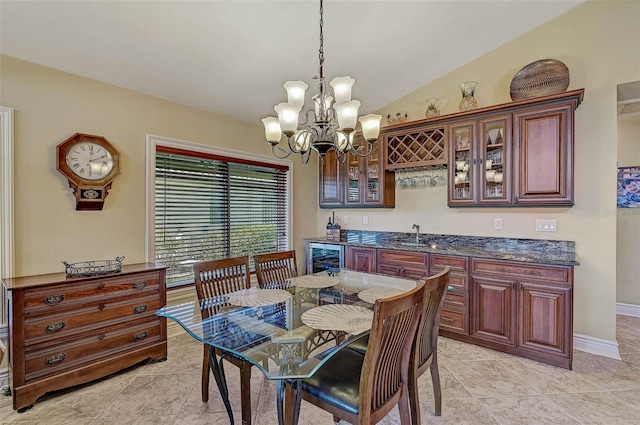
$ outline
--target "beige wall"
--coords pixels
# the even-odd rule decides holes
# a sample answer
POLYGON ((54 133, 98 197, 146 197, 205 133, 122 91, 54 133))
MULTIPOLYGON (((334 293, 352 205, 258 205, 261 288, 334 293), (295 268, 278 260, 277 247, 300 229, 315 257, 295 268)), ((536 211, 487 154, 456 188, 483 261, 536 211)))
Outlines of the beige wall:
MULTIPOLYGON (((638 261, 640 254, 640 209, 617 209, 617 301, 626 304, 640 305, 640 261, 638 261)), ((622 116, 618 120, 618 166, 640 166, 640 114, 627 117, 622 116)))
MULTIPOLYGON (((348 228, 411 232, 411 223, 418 223, 424 233, 461 234, 544 239, 549 238, 575 241, 580 266, 575 268, 574 329, 576 333, 607 340, 615 340, 616 264, 616 202, 614 189, 616 182, 616 84, 637 80, 640 72, 640 2, 589 1, 402 98, 379 111, 383 114, 399 110, 408 111, 410 120, 423 119, 426 106, 425 98, 442 97, 441 109, 443 114, 456 112, 461 95, 457 87, 460 82, 474 80, 479 82, 476 96, 481 107, 510 102, 509 85, 514 74, 525 65, 539 59, 552 58, 563 61, 569 68, 571 81, 569 89, 585 88, 584 102, 576 111, 575 152, 575 206, 571 208, 525 209, 502 208, 480 209, 451 209, 446 207, 446 191, 444 187, 396 191, 396 208, 392 210, 346 210, 339 213, 350 217, 348 228), (557 219, 558 233, 536 233, 534 225, 537 218, 557 219), (502 217, 504 230, 493 230, 493 218, 502 217), (369 217, 369 226, 361 225, 363 214, 369 217)), ((331 210, 318 210, 318 234, 323 234, 325 221, 331 210)), ((397 78, 401 78, 402 69, 398 69, 397 78)))
MULTIPOLYGON (((127 264, 145 261, 145 136, 151 134, 271 156, 261 123, 252 124, 196 109, 0 55, 0 105, 15 108, 15 276, 65 271, 61 259, 68 262, 113 258, 123 254, 127 264), (65 179, 56 169, 56 145, 76 132, 103 135, 121 151, 121 174, 115 179, 102 211, 75 211, 75 201, 65 179)), ((314 235, 316 227, 314 209, 317 204, 316 165, 301 166, 299 161, 294 161, 294 244, 303 262, 303 238, 314 235)))

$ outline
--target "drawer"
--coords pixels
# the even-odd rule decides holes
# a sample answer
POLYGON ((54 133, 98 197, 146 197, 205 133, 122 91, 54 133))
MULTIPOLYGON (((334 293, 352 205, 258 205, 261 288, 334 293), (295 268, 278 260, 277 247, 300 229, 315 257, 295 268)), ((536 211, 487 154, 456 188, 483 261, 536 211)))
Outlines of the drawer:
POLYGON ((137 319, 146 316, 153 315, 161 307, 159 294, 149 294, 145 297, 133 296, 122 299, 115 299, 104 301, 93 301, 71 309, 61 309, 54 314, 41 315, 26 317, 24 326, 25 338, 25 345, 35 344, 43 340, 53 340, 57 339, 98 327, 104 327, 110 321, 118 322, 127 320, 127 316, 133 316, 137 319))
POLYGON ((456 270, 461 271, 468 271, 468 257, 452 256, 448 255, 434 254, 430 254, 430 266, 431 274, 435 274, 443 269, 447 266, 451 267, 452 271, 456 270))
POLYGON ((440 328, 441 329, 469 335, 468 312, 444 308, 441 313, 440 328))
MULTIPOLYGON (((467 275, 463 275, 450 272, 449 277, 449 286, 453 286, 457 289, 467 290, 468 288, 468 281, 469 279, 467 275)), ((438 272, 433 272, 430 274, 435 274, 438 272)))
POLYGON ((506 276, 523 277, 533 279, 563 283, 572 283, 573 277, 573 268, 566 266, 545 265, 537 264, 531 264, 515 262, 490 260, 483 260, 473 258, 471 266, 472 268, 471 273, 477 273, 492 274, 506 276))
POLYGON ((468 292, 461 290, 448 290, 445 294, 445 309, 448 305, 449 307, 453 306, 460 307, 464 309, 468 309, 469 302, 468 301, 468 292))
POLYGON ((161 321, 154 316, 141 323, 132 324, 126 322, 113 327, 99 329, 93 332, 84 333, 75 338, 67 340, 64 344, 60 344, 50 347, 34 350, 27 350, 25 354, 25 383, 94 363, 96 361, 124 351, 130 351, 161 339, 161 321))
POLYGON ((377 257, 378 263, 391 263, 403 265, 420 265, 426 268, 428 265, 428 253, 423 253, 395 250, 391 250, 377 249, 377 257))
POLYGON ((103 278, 75 283, 71 280, 67 283, 44 288, 25 290, 25 312, 42 310, 48 312, 71 304, 84 303, 93 299, 102 299, 151 292, 159 292, 159 275, 155 273, 146 273, 138 275, 118 276, 111 278, 103 278))

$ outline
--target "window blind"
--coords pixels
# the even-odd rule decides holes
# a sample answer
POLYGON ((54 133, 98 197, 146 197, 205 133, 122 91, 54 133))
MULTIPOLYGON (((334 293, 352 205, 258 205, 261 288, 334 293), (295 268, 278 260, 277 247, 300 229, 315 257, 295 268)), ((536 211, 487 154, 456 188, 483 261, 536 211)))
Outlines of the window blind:
POLYGON ((287 167, 193 152, 172 149, 162 150, 159 146, 156 155, 155 192, 155 257, 157 262, 167 266, 167 287, 193 282, 193 264, 199 261, 248 255, 253 267, 253 255, 286 250, 288 246, 288 224, 287 167))

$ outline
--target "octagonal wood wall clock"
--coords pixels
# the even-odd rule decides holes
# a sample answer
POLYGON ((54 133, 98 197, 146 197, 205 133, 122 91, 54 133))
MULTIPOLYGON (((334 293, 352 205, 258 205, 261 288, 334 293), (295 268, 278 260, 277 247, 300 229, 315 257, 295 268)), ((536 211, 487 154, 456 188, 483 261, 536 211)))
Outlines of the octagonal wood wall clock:
POLYGON ((113 179, 120 173, 119 160, 120 153, 105 137, 80 133, 76 133, 58 145, 56 154, 57 160, 57 170, 67 178, 69 185, 73 190, 76 200, 76 210, 102 210, 106 196, 111 188, 113 179))

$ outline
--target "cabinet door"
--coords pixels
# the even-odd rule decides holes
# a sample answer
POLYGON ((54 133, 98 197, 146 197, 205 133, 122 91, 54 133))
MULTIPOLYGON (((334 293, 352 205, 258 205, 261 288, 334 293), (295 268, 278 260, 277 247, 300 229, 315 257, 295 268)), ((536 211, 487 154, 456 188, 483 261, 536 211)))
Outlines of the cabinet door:
POLYGON ((449 192, 449 205, 472 205, 476 203, 476 168, 474 164, 477 162, 474 153, 474 147, 476 135, 476 121, 470 121, 450 125, 450 131, 449 192))
POLYGON ((347 251, 347 268, 363 272, 369 272, 374 273, 377 271, 376 264, 376 248, 366 248, 362 247, 348 246, 347 251))
POLYGON ((512 201, 512 172, 511 168, 512 122, 511 114, 501 114, 479 120, 478 157, 477 168, 479 199, 479 204, 500 205, 509 205, 512 201))
POLYGON ((367 171, 364 167, 361 158, 351 153, 348 153, 344 164, 346 172, 343 184, 345 185, 345 205, 358 205, 362 203, 363 198, 362 194, 364 177, 363 173, 367 171))
POLYGON ((514 150, 515 203, 523 205, 529 204, 566 205, 573 205, 573 107, 568 103, 560 106, 536 108, 532 110, 515 113, 514 118, 517 124, 514 129, 515 151, 514 150))
POLYGON ((382 161, 380 153, 380 141, 376 141, 372 146, 372 153, 367 157, 362 159, 364 174, 362 177, 363 183, 363 204, 381 204, 383 197, 384 172, 382 166, 382 161))
POLYGON ((572 291, 570 286, 557 286, 540 283, 528 282, 520 282, 518 293, 519 314, 518 347, 524 348, 544 353, 569 357, 571 353, 572 345, 572 291))
POLYGON ((339 162, 333 152, 329 152, 323 160, 319 160, 319 203, 320 207, 331 207, 338 206, 343 204, 344 165, 339 162))
POLYGON ((483 339, 511 345, 515 345, 516 317, 516 300, 515 281, 472 276, 471 327, 471 335, 483 339))

